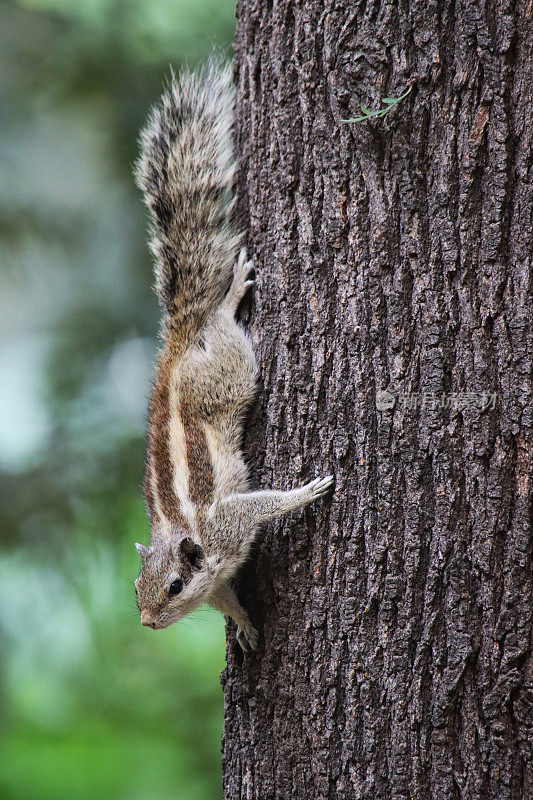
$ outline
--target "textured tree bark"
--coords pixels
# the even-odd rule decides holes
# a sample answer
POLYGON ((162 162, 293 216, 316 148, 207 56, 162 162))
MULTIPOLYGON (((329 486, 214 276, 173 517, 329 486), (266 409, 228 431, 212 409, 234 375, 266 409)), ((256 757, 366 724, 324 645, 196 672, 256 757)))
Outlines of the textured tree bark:
POLYGON ((223 750, 225 800, 428 799, 467 798, 517 800, 532 795, 533 664, 531 656, 532 280, 533 154, 533 24, 531 0, 378 3, 373 0, 239 0, 236 54, 241 201, 258 274, 250 325, 261 369, 261 390, 251 418, 247 443, 256 486, 288 488, 333 471, 336 477, 335 496, 266 529, 238 588, 263 634, 259 652, 243 656, 230 634, 224 684, 226 717, 223 750), (342 119, 358 115, 360 103, 377 109, 383 96, 397 97, 412 83, 412 93, 383 118, 349 125, 342 119))

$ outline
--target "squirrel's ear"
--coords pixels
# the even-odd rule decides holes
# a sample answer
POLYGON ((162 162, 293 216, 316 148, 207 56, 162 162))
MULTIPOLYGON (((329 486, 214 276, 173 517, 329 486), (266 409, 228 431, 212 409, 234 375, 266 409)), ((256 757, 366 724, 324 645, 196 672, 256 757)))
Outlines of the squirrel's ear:
POLYGON ((199 568, 204 558, 204 549, 189 536, 185 536, 180 540, 179 545, 180 554, 188 560, 193 567, 199 568))
POLYGON ((146 558, 150 553, 152 551, 143 545, 139 543, 135 543, 135 546, 142 559, 146 558))

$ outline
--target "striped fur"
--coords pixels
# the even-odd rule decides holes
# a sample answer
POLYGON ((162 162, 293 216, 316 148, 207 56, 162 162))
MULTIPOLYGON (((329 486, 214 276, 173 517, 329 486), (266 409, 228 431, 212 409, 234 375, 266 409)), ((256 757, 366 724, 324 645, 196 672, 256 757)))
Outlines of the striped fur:
POLYGON ((146 504, 152 517, 159 522, 166 522, 169 526, 173 525, 186 526, 186 521, 180 507, 173 484, 173 469, 169 446, 171 413, 170 408, 170 391, 171 359, 169 354, 164 354, 160 359, 151 398, 147 436, 147 454, 145 480, 144 484, 146 504))

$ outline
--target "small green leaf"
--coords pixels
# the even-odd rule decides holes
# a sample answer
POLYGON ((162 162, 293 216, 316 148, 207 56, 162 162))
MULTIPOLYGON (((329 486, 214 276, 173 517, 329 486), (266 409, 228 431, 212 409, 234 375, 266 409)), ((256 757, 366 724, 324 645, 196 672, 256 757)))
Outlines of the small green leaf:
POLYGON ((380 118, 384 116, 398 103, 406 97, 411 91, 413 87, 412 83, 405 92, 400 96, 396 98, 387 97, 382 99, 383 107, 377 110, 372 111, 363 105, 361 105, 362 116, 341 120, 344 122, 360 122, 374 117, 378 117, 380 118))

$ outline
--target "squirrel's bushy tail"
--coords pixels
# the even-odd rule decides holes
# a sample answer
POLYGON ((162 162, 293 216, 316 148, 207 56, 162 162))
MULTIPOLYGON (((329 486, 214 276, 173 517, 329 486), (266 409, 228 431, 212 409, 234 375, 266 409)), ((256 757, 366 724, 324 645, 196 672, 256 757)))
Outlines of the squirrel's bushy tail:
POLYGON ((136 166, 136 178, 152 217, 152 235, 151 248, 155 256, 156 289, 160 301, 172 319, 173 327, 193 335, 221 301, 230 281, 240 239, 231 228, 230 221, 232 203, 231 190, 235 168, 232 137, 234 95, 230 67, 222 67, 217 60, 213 59, 197 74, 184 73, 177 81, 173 75, 170 85, 151 114, 146 127, 141 134, 141 154, 136 166))

